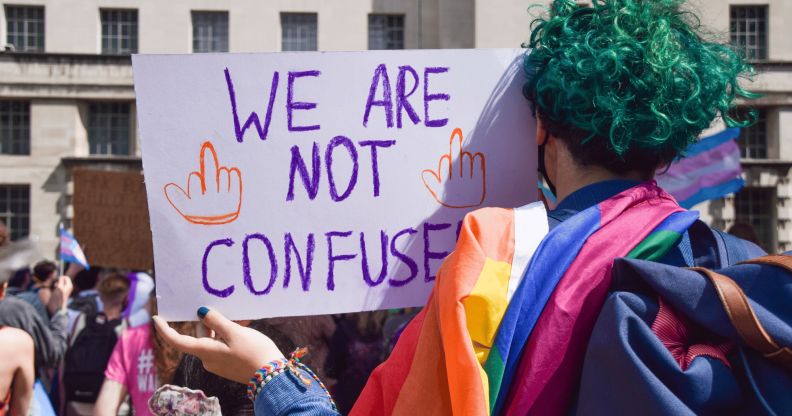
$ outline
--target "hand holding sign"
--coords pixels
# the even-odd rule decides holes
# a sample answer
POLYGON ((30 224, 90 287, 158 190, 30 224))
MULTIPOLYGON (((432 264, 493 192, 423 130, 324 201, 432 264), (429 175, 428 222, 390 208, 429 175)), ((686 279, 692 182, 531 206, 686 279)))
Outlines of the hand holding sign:
POLYGON ((479 152, 473 154, 462 150, 463 137, 461 128, 455 128, 451 136, 448 154, 444 154, 440 159, 437 172, 428 169, 423 171, 422 176, 425 186, 439 203, 449 208, 466 208, 480 206, 484 201, 486 194, 485 161, 484 155, 479 152), (454 170, 454 158, 456 152, 458 156, 457 174, 454 170), (455 152, 455 141, 458 136, 458 151, 455 152), (474 163, 477 157, 481 158, 479 164, 474 163))
POLYGON ((219 167, 217 155, 211 142, 204 142, 200 154, 200 172, 191 172, 188 177, 187 192, 174 183, 167 184, 164 189, 167 198, 171 205, 188 221, 195 224, 212 225, 229 223, 235 220, 239 215, 241 204, 242 181, 240 171, 236 168, 219 167), (208 149, 211 153, 211 157, 206 159, 205 154, 208 149))

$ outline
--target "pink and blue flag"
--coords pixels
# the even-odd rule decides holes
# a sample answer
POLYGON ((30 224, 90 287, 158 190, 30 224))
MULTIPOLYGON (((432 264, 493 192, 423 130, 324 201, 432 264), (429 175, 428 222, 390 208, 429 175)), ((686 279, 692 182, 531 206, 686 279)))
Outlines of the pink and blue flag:
POLYGON ((745 182, 741 177, 742 172, 740 164, 740 150, 734 139, 740 135, 740 129, 735 127, 727 129, 717 134, 702 139, 688 148, 686 153, 686 157, 672 164, 668 171, 656 177, 657 184, 676 199, 681 207, 688 209, 701 202, 724 197, 729 194, 737 192, 742 188, 745 182))
POLYGON ((60 229, 60 256, 61 260, 72 263, 77 263, 83 266, 87 270, 89 270, 89 264, 80 246, 75 238, 62 227, 60 229))

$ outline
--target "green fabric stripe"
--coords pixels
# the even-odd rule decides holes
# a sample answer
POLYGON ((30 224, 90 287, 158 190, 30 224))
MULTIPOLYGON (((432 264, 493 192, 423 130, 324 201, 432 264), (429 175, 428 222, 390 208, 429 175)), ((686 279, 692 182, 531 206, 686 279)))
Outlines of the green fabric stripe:
POLYGON ((496 346, 493 346, 490 351, 484 366, 484 370, 488 377, 490 406, 489 412, 490 416, 494 411, 494 407, 496 403, 505 369, 505 364, 496 346))
POLYGON ((653 232, 634 248, 625 258, 639 259, 643 260, 656 261, 660 259, 674 246, 676 241, 683 235, 675 231, 667 230, 653 232))

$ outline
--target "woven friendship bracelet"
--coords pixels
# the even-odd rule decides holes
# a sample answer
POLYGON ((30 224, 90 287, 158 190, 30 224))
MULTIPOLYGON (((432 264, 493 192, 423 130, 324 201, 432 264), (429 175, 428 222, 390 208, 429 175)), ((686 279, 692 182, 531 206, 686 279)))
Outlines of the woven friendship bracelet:
POLYGON ((336 405, 326 386, 321 381, 309 368, 299 361, 299 358, 305 355, 307 351, 307 348, 298 349, 290 354, 290 358, 288 360, 284 358, 275 360, 265 365, 254 374, 248 385, 247 396, 251 401, 255 401, 255 398, 261 390, 264 385, 278 375, 287 371, 291 373, 306 386, 310 386, 312 381, 300 373, 300 369, 306 371, 319 385, 323 390, 330 401, 333 410, 338 412, 336 405))

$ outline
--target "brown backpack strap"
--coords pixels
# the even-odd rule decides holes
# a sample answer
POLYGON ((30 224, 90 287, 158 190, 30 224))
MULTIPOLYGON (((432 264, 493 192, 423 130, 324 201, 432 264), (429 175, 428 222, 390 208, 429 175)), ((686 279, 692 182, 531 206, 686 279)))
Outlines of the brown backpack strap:
MULTIPOLYGON (((788 371, 792 372, 792 350, 777 345, 766 332, 753 311, 743 291, 733 280, 726 276, 701 267, 687 268, 688 269, 702 273, 710 279, 714 286, 733 325, 743 340, 752 348, 760 352, 767 358, 778 364, 788 371)), ((766 256, 755 260, 760 260, 771 256, 766 256)))
POLYGON ((792 274, 792 256, 786 255, 767 255, 762 257, 757 258, 739 263, 737 265, 751 264, 768 265, 775 266, 786 270, 792 274))

